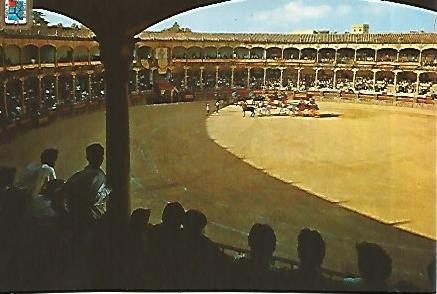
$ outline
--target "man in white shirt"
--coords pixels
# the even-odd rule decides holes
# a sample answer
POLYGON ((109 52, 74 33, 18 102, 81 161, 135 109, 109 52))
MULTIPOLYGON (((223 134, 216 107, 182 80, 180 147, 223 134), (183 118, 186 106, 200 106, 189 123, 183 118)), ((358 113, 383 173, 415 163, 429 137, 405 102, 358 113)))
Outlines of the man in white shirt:
POLYGON ((42 188, 48 181, 56 179, 56 174, 54 169, 56 161, 58 157, 58 149, 48 148, 43 151, 40 156, 41 162, 39 163, 31 163, 26 167, 24 172, 21 177, 17 183, 17 187, 25 190, 30 193, 31 196, 35 196, 40 192, 42 188))
POLYGON ((92 222, 101 218, 106 213, 106 204, 110 191, 110 190, 106 185, 106 176, 104 172, 100 167, 103 162, 104 156, 104 147, 97 143, 89 145, 86 149, 86 157, 89 164, 82 170, 76 173, 67 181, 62 190, 65 194, 67 202, 67 207, 69 215, 76 221, 85 223, 92 222))

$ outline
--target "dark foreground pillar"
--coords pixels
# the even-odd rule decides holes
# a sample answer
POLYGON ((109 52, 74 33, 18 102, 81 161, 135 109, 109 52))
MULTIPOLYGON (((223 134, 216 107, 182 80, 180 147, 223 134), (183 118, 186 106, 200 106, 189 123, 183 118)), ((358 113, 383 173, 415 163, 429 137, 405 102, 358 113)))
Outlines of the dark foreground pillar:
POLYGON ((105 69, 106 95, 106 160, 107 180, 113 191, 112 195, 109 201, 109 215, 113 226, 119 226, 124 227, 128 222, 130 211, 130 194, 129 196, 130 164, 129 131, 128 96, 128 88, 129 68, 132 61, 133 43, 133 38, 127 36, 123 34, 112 33, 114 34, 99 37, 102 61, 105 69))

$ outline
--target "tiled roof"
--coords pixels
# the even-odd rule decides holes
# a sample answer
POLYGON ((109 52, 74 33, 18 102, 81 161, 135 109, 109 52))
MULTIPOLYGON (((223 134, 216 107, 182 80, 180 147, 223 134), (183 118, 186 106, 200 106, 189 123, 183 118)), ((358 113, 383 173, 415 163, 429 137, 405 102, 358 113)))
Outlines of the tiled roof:
POLYGON ((295 43, 299 44, 316 43, 372 43, 377 44, 386 43, 419 44, 417 43, 428 44, 437 44, 437 33, 389 33, 367 34, 351 34, 347 33, 343 34, 269 34, 261 33, 257 34, 237 33, 207 33, 185 32, 148 32, 144 31, 137 36, 144 41, 156 40, 193 41, 205 41, 214 42, 218 41, 252 43, 295 43))

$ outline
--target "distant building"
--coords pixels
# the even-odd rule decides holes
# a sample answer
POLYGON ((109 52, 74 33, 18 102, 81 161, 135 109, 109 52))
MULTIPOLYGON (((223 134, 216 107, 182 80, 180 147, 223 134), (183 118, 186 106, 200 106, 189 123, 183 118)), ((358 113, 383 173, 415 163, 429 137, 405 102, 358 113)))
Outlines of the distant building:
POLYGON ((369 34, 369 25, 367 24, 353 24, 352 27, 352 31, 351 29, 352 34, 369 34))

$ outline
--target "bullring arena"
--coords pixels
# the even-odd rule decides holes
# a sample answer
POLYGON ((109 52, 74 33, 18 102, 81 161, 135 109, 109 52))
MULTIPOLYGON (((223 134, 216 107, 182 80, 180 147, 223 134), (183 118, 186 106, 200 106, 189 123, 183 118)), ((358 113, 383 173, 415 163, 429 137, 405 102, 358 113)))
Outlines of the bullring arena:
MULTIPOLYGON (((120 191, 112 208, 116 215, 128 216, 129 208, 148 207, 152 212, 150 223, 159 223, 164 205, 169 201, 179 201, 185 208, 202 210, 208 217, 207 236, 225 246, 235 246, 234 253, 247 246, 247 234, 254 223, 270 224, 278 237, 275 255, 297 261, 296 238, 302 228, 309 227, 320 231, 328 249, 322 267, 335 271, 338 278, 357 273, 355 244, 362 241, 374 242, 382 246, 393 259, 392 283, 401 280, 412 281, 427 288, 425 269, 436 249, 436 201, 437 33, 327 34, 210 34, 196 33, 176 25, 161 32, 141 32, 135 40, 134 58, 124 83, 118 83, 119 76, 112 77, 112 85, 104 81, 118 70, 106 71, 100 58, 100 45, 88 28, 34 27, 24 34, 1 30, 0 88, 0 165, 13 166, 22 171, 27 164, 36 161, 44 148, 56 147, 60 152, 55 171, 60 179, 67 179, 86 164, 83 150, 91 142, 106 143, 106 151, 111 150, 112 170, 103 166, 107 174, 122 175, 115 185, 120 191), (233 103, 236 97, 244 99, 253 93, 286 92, 290 102, 314 97, 320 108, 320 117, 259 115, 243 117, 241 107, 233 103), (204 114, 207 101, 213 113, 215 100, 224 101, 218 113, 204 114), (129 106, 129 119, 121 112, 129 106), (106 129, 111 130, 112 136, 106 136, 106 129)), ((106 68, 114 65, 107 60, 106 68)))
MULTIPOLYGON (((435 247, 435 125, 436 115, 434 111, 382 106, 325 102, 320 103, 321 111, 342 113, 339 118, 267 117, 243 118, 240 109, 231 105, 206 118, 204 110, 205 101, 179 104, 141 106, 130 107, 132 159, 131 187, 134 207, 142 206, 152 208, 152 222, 158 222, 164 204, 170 200, 178 200, 186 206, 201 209, 209 216, 208 235, 219 242, 246 248, 246 233, 254 222, 270 223, 277 233, 278 239, 276 255, 296 259, 294 237, 302 227, 309 226, 320 230, 328 246, 325 267, 343 272, 355 272, 353 261, 355 256, 354 243, 365 240, 381 243, 395 260, 393 278, 424 279, 416 274, 421 272, 428 256, 433 254, 435 247)), ((63 120, 20 136, 1 148, 0 159, 2 163, 12 162, 21 168, 39 156, 40 149, 54 145, 61 151, 56 170, 61 178, 66 178, 85 164, 82 150, 91 141, 105 142, 104 113, 98 112, 63 120), (30 144, 39 148, 29 148, 30 144)))

